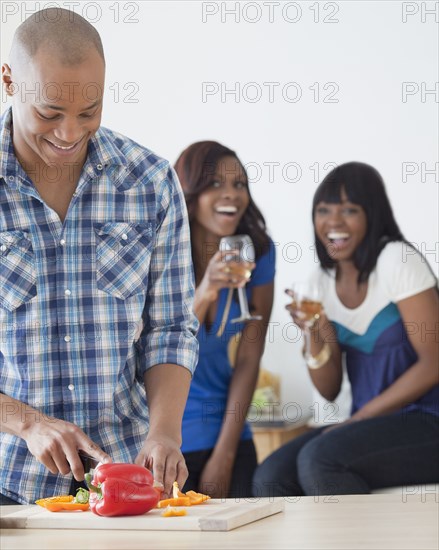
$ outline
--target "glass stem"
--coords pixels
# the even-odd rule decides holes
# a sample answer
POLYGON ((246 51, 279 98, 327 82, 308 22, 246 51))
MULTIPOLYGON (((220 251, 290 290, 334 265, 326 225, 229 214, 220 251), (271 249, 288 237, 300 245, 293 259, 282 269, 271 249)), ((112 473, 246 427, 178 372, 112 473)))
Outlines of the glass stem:
POLYGON ((309 329, 310 328, 305 327, 304 329, 305 347, 305 359, 308 359, 311 355, 311 333, 309 329))
POLYGON ((250 315, 248 305, 247 296, 245 292, 245 288, 238 288, 238 296, 240 307, 241 313, 241 317, 247 317, 250 315))

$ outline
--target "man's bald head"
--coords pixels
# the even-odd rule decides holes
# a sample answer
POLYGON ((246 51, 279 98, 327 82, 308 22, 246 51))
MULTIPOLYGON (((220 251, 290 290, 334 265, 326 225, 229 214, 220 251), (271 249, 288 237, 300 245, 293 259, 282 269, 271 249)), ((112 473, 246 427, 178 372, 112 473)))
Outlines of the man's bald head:
POLYGON ((61 8, 47 8, 32 15, 19 26, 14 36, 11 52, 11 67, 20 66, 23 61, 32 59, 42 50, 48 52, 63 64, 69 66, 81 64, 87 58, 91 48, 95 49, 105 62, 102 43, 99 34, 95 28, 82 17, 75 13, 61 8))

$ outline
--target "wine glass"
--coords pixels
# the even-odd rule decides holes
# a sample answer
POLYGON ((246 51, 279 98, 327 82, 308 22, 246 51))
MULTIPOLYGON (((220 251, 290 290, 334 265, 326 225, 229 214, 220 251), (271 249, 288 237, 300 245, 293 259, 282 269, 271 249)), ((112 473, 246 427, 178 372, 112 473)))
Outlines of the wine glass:
MULTIPOLYGON (((246 262, 253 263, 255 260, 255 250, 251 238, 247 235, 236 235, 232 236, 223 237, 220 242, 219 247, 220 251, 238 251, 239 255, 235 253, 229 255, 225 254, 225 261, 231 263, 230 268, 230 273, 235 273, 249 277, 251 273, 246 266, 239 266, 240 262, 246 262)), ((231 323, 236 323, 251 320, 261 320, 263 316, 250 314, 248 304, 247 296, 244 288, 238 288, 238 296, 241 313, 238 318, 232 319, 231 323)))
POLYGON ((323 310, 321 289, 317 282, 313 281, 302 281, 293 283, 292 287, 293 301, 291 305, 294 309, 297 317, 302 321, 304 326, 305 348, 305 358, 310 357, 311 329, 320 316, 323 310))

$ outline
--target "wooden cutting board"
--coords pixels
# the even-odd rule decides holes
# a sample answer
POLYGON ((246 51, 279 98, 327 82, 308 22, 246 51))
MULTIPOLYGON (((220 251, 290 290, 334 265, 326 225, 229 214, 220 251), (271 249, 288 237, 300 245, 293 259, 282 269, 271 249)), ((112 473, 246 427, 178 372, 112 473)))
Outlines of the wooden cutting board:
POLYGON ((233 499, 221 500, 212 499, 204 504, 192 507, 187 507, 187 516, 167 518, 161 516, 162 510, 155 509, 141 516, 131 516, 108 518, 98 516, 91 512, 71 511, 50 512, 36 505, 19 507, 20 509, 7 514, 2 513, 0 519, 0 527, 4 529, 66 529, 117 530, 157 530, 198 531, 228 531, 283 511, 285 502, 281 499, 259 499, 252 502, 242 500, 238 502, 233 499))

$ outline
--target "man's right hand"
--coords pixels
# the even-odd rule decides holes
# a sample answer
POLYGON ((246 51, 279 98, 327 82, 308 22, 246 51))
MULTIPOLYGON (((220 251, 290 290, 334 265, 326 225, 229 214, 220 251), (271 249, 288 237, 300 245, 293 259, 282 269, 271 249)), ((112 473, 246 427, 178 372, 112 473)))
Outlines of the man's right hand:
POLYGON ((99 462, 111 462, 112 458, 99 447, 77 426, 69 422, 45 415, 27 404, 14 399, 0 392, 0 431, 14 435, 25 440, 29 450, 36 459, 43 464, 54 474, 66 475, 72 472, 76 480, 80 481, 84 480, 84 469, 79 455, 79 451, 90 457, 94 458, 99 462))
POLYGON ((51 473, 66 475, 72 472, 75 479, 81 482, 84 478, 84 469, 78 451, 82 451, 86 455, 93 458, 98 462, 111 462, 112 458, 97 445, 77 426, 69 422, 55 418, 45 416, 39 418, 23 430, 22 437, 26 442, 29 450, 36 459, 47 467, 51 473))

